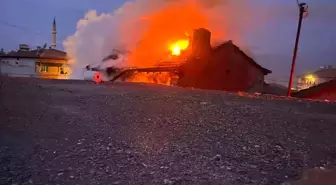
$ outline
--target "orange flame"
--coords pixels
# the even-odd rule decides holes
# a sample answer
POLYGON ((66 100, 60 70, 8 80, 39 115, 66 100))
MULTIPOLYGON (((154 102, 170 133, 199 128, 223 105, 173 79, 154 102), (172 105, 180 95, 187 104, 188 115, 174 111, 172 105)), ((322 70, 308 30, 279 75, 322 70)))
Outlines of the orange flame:
POLYGON ((189 40, 178 40, 178 41, 172 44, 169 49, 171 51, 171 55, 178 56, 181 54, 181 51, 186 50, 188 48, 189 44, 189 40))
MULTIPOLYGON (((145 31, 141 32, 140 41, 129 56, 128 61, 130 66, 139 67, 151 67, 156 65, 163 61, 172 60, 177 63, 185 60, 180 60, 184 56, 188 56, 191 43, 190 38, 192 38, 193 30, 199 28, 210 28, 208 17, 204 13, 203 8, 197 3, 193 1, 175 1, 167 4, 158 10, 146 15, 146 22, 147 26, 145 31)), ((163 73, 159 75, 155 74, 150 74, 139 73, 134 75, 127 81, 136 82, 154 83, 166 85, 171 85, 176 78, 171 76, 172 75, 163 73)), ((211 30, 212 33, 217 30, 211 30)))
POLYGON ((128 59, 130 66, 141 67, 149 67, 155 65, 162 60, 167 58, 167 52, 173 56, 177 56, 181 55, 182 51, 187 49, 189 45, 189 41, 188 37, 192 37, 193 30, 199 28, 209 28, 209 25, 207 17, 203 12, 201 7, 199 7, 197 3, 187 1, 185 2, 175 2, 169 3, 156 11, 153 12, 148 15, 146 21, 147 26, 145 31, 141 33, 141 38, 139 43, 132 52, 128 59))
POLYGON ((127 81, 132 82, 137 82, 150 83, 164 85, 172 85, 172 81, 173 77, 172 74, 171 74, 167 72, 163 72, 159 73, 137 73, 132 75, 127 81))

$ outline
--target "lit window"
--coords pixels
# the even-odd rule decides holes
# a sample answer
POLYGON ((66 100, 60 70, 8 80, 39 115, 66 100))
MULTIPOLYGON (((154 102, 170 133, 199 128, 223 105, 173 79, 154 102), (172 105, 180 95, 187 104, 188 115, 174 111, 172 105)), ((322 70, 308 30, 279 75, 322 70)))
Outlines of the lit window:
POLYGON ((305 78, 307 84, 310 85, 314 85, 316 81, 316 78, 312 75, 307 75, 305 78))
POLYGON ((63 67, 60 67, 60 74, 65 74, 63 67))
POLYGON ((48 66, 44 64, 41 64, 40 72, 48 72, 48 66))

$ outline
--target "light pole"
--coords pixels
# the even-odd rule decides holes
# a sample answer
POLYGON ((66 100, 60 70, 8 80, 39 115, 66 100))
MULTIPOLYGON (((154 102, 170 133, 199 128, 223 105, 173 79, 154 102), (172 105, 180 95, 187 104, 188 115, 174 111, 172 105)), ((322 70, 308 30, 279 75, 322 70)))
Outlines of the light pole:
POLYGON ((294 51, 292 61, 292 63, 290 75, 288 88, 287 95, 289 98, 291 95, 292 82, 295 66, 296 60, 298 47, 301 30, 301 27, 302 23, 303 15, 308 9, 308 5, 305 3, 299 3, 298 0, 297 1, 299 8, 300 13, 299 15, 299 19, 297 33, 295 43, 294 51))

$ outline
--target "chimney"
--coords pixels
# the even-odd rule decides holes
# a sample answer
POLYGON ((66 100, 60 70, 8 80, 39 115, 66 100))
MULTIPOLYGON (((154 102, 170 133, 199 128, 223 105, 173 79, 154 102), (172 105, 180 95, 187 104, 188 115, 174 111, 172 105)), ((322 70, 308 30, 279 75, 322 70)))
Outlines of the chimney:
POLYGON ((192 56, 195 58, 204 58, 209 56, 211 52, 211 46, 210 42, 211 36, 211 32, 208 30, 203 28, 199 28, 199 29, 194 30, 192 41, 192 56))
POLYGON ((30 49, 28 45, 26 44, 20 44, 19 46, 19 50, 17 51, 29 51, 30 49))
POLYGON ((181 65, 179 72, 179 79, 178 83, 180 86, 193 87, 200 87, 198 88, 204 87, 204 84, 209 82, 207 78, 203 78, 206 67, 211 59, 211 54, 212 50, 210 42, 211 37, 211 33, 208 29, 201 28, 194 30, 193 35, 191 42, 191 56, 185 64, 181 65))
POLYGON ((41 47, 39 46, 37 46, 36 50, 36 54, 39 55, 41 51, 41 47))

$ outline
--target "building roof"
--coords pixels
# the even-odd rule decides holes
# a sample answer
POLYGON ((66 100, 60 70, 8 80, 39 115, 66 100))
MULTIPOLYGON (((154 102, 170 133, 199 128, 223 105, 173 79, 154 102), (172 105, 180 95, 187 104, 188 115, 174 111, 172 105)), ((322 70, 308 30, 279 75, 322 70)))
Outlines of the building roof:
POLYGON ((314 75, 318 76, 319 78, 334 79, 336 78, 336 68, 330 68, 326 69, 322 69, 315 72, 314 71, 314 75))
POLYGON ((332 80, 331 80, 327 82, 319 84, 315 86, 313 86, 309 88, 301 90, 297 92, 293 93, 292 94, 293 97, 304 98, 310 95, 321 91, 322 90, 332 87, 336 87, 336 79, 332 80))
POLYGON ((254 66, 259 69, 266 75, 271 73, 273 72, 269 70, 265 68, 264 68, 261 66, 245 53, 237 46, 230 40, 228 41, 223 43, 213 48, 214 53, 215 52, 220 50, 218 49, 224 48, 222 47, 231 46, 235 48, 233 49, 235 49, 246 58, 248 62, 254 66))
POLYGON ((66 52, 54 49, 38 49, 40 50, 35 49, 37 50, 21 51, 15 51, 0 55, 0 57, 5 58, 31 58, 48 59, 62 60, 66 60, 68 59, 67 54, 66 52))

